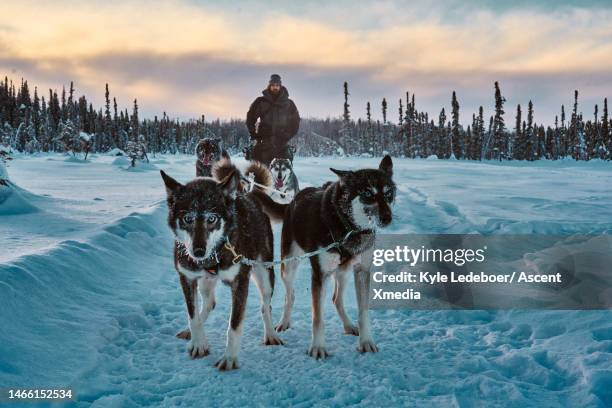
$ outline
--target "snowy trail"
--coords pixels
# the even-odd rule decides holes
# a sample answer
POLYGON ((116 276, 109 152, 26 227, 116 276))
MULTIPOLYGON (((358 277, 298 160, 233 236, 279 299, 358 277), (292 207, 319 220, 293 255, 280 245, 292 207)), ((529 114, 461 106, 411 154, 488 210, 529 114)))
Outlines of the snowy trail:
MULTIPOLYGON (((136 213, 115 212, 117 219, 109 225, 103 223, 79 240, 63 239, 53 247, 0 264, 0 325, 12 329, 0 331, 0 385, 69 385, 75 388, 79 401, 72 405, 101 407, 180 406, 362 405, 474 406, 487 399, 487 406, 609 406, 612 402, 612 326, 610 312, 568 312, 406 311, 372 311, 373 333, 382 352, 375 355, 359 355, 355 350, 356 338, 342 334, 342 327, 331 302, 331 285, 328 285, 325 315, 327 341, 332 357, 323 363, 305 355, 310 339, 310 279, 307 264, 302 265, 296 280, 296 300, 292 329, 281 334, 285 347, 264 347, 257 292, 251 283, 239 371, 220 374, 213 365, 223 351, 229 311, 229 289, 221 284, 217 289, 217 305, 205 325, 211 345, 211 356, 195 361, 188 358, 184 342, 173 337, 185 324, 184 306, 171 259, 171 237, 165 223, 166 210, 157 172, 141 173, 145 191, 157 185, 156 193, 143 194, 136 213)), ((471 196, 454 185, 449 174, 456 173, 471 182, 485 174, 498 173, 497 183, 508 176, 509 166, 404 161, 395 172, 400 186, 393 232, 481 232, 552 228, 562 231, 600 232, 612 229, 610 213, 611 193, 602 183, 610 182, 612 175, 606 167, 545 169, 547 176, 531 194, 524 190, 524 184, 535 183, 527 173, 519 181, 522 187, 503 186, 490 191, 482 182, 473 184, 471 196), (580 191, 574 186, 552 200, 541 187, 562 181, 570 170, 584 175, 580 191), (571 195, 578 208, 589 210, 572 213, 566 209, 547 214, 571 195), (493 208, 494 196, 506 194, 505 206, 493 208), (490 193, 474 197, 477 189, 490 193)), ((373 166, 376 160, 348 160, 337 163, 324 159, 298 161, 299 176, 312 185, 330 179, 327 167, 373 166)), ((192 173, 189 161, 169 159, 167 165, 185 179, 192 173)), ((279 281, 273 299, 273 319, 279 318, 284 293, 279 281)), ((347 313, 356 318, 356 305, 351 283, 347 293, 347 313)))

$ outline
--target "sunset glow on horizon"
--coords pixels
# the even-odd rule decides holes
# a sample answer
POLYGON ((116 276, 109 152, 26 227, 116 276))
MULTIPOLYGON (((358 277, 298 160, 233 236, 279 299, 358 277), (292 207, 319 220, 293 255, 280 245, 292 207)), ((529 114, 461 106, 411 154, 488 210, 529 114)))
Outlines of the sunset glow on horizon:
MULTIPOLYGON (((612 94, 612 9, 599 2, 568 3, 549 11, 525 4, 498 10, 486 1, 475 2, 469 7, 455 1, 425 2, 409 7, 393 1, 364 3, 359 9, 347 2, 328 4, 316 2, 298 6, 275 3, 246 2, 233 6, 175 0, 156 3, 155 7, 146 2, 22 2, 4 5, 0 23, 0 73, 17 82, 24 78, 45 96, 49 88, 59 89, 73 80, 79 94, 84 94, 100 107, 107 82, 123 108, 129 106, 136 97, 145 116, 159 115, 164 111, 175 117, 243 118, 250 103, 265 86, 270 73, 279 73, 303 116, 339 116, 342 110, 342 82, 349 81, 351 111, 354 117, 364 117, 366 101, 377 107, 385 96, 393 113, 406 91, 416 94, 418 108, 436 116, 442 107, 449 107, 451 91, 456 90, 466 122, 481 104, 490 112, 493 98, 493 81, 499 80, 508 103, 506 111, 510 121, 512 108, 533 99, 537 120, 551 124, 562 103, 571 104, 574 88, 580 91, 581 111, 590 118, 595 103, 612 94)), ((374 108, 375 119, 381 114, 374 108)))

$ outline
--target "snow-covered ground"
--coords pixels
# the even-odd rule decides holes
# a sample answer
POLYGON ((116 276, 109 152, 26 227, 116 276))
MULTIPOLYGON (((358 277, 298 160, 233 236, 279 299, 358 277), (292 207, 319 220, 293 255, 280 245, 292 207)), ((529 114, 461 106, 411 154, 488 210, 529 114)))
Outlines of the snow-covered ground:
MULTIPOLYGON (((20 198, 31 205, 26 212, 0 206, 0 386, 71 386, 77 393, 76 406, 309 406, 313 405, 412 406, 612 406, 612 311, 371 311, 373 330, 381 352, 362 356, 355 351, 356 338, 342 334, 341 324, 328 298, 325 312, 329 351, 334 355, 326 361, 316 361, 305 355, 310 339, 310 275, 304 263, 297 278, 293 327, 281 334, 285 347, 263 347, 258 295, 251 284, 239 370, 222 374, 212 365, 223 351, 229 311, 229 289, 221 284, 217 290, 217 306, 206 323, 212 354, 201 360, 191 360, 174 334, 185 325, 184 306, 171 256, 171 237, 166 224, 165 192, 157 168, 185 182, 196 173, 191 156, 167 156, 152 158, 151 165, 138 171, 128 171, 126 161, 98 154, 86 163, 57 155, 17 156, 8 169, 10 178, 19 188, 20 198)), ((395 159, 395 179, 399 187, 392 232, 421 233, 610 233, 612 229, 612 167, 610 163, 590 162, 484 163, 395 159)), ((376 167, 378 159, 298 158, 295 167, 302 186, 319 184, 335 177, 327 168, 376 167)), ((274 319, 279 319, 284 293, 279 283, 272 302, 274 319)), ((347 290, 347 312, 356 318, 354 291, 347 290)))

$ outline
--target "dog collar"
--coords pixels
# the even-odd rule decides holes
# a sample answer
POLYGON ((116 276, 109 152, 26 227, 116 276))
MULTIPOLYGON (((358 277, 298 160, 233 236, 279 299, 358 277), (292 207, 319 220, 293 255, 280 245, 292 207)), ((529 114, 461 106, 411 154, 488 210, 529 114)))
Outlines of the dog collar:
POLYGON ((219 254, 222 249, 225 249, 229 251, 232 257, 232 265, 234 265, 241 262, 243 258, 243 255, 236 252, 236 248, 230 243, 229 238, 225 237, 222 241, 209 257, 203 260, 199 261, 191 259, 192 262, 195 263, 198 268, 202 268, 207 272, 212 275, 217 275, 218 273, 221 262, 219 254))

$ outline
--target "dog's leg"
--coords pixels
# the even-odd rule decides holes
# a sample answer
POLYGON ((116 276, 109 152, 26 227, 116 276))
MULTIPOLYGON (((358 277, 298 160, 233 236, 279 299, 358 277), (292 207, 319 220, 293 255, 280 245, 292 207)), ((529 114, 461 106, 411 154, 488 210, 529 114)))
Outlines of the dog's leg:
POLYGON ((370 278, 370 271, 367 269, 359 262, 353 266, 355 286, 358 305, 359 342, 358 351, 361 352, 377 352, 378 349, 372 337, 371 333, 369 317, 369 300, 370 278))
POLYGON ((282 345, 283 343, 276 333, 272 324, 271 311, 271 299, 273 291, 274 279, 274 272, 273 268, 266 268, 259 266, 253 268, 253 276, 261 297, 261 310, 264 327, 264 345, 282 345))
POLYGON ((222 371, 230 370, 238 368, 238 355, 243 328, 243 324, 246 304, 248 295, 249 278, 249 274, 251 267, 246 265, 241 265, 240 270, 234 279, 231 286, 232 290, 232 302, 231 315, 227 333, 227 341, 224 356, 215 364, 218 369, 222 371))
POLYGON ((325 330, 323 316, 323 301, 325 289, 325 282, 326 276, 319 263, 319 255, 310 257, 312 269, 311 283, 312 305, 312 342, 308 354, 317 359, 321 358, 323 359, 329 356, 325 346, 325 330))
MULTIPOLYGON (((200 294, 202 298, 202 306, 199 312, 202 323, 203 325, 207 319, 208 315, 212 309, 214 309, 216 304, 215 299, 215 292, 214 292, 217 280, 218 279, 210 279, 202 278, 198 280, 198 287, 200 294)), ((191 339, 191 332, 189 327, 181 331, 176 334, 176 337, 180 339, 189 340, 191 339)))
POLYGON ((343 324, 345 334, 357 336, 359 335, 359 331, 357 327, 353 325, 344 308, 343 298, 345 289, 348 272, 345 268, 341 268, 335 272, 335 288, 333 296, 333 302, 336 308, 338 314, 343 324))
MULTIPOLYGON (((295 297, 293 283, 299 264, 299 260, 293 260, 285 263, 281 264, 281 275, 285 291, 285 298, 284 307, 281 319, 276 327, 276 331, 280 332, 286 330, 290 327, 290 319, 295 297)), ((296 243, 293 243, 289 252, 282 259, 297 256, 303 253, 296 243)))
POLYGON ((198 305, 197 280, 188 280, 184 275, 180 274, 180 281, 183 291, 186 303, 189 324, 189 328, 191 335, 191 340, 187 347, 188 352, 192 358, 200 358, 209 354, 208 342, 204 333, 202 322, 200 315, 198 312, 198 305))
POLYGON ((217 278, 199 278, 199 284, 198 288, 202 299, 202 306, 200 312, 202 323, 205 323, 210 312, 214 309, 216 305, 215 294, 215 289, 217 282, 217 278))

